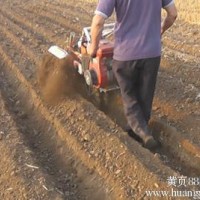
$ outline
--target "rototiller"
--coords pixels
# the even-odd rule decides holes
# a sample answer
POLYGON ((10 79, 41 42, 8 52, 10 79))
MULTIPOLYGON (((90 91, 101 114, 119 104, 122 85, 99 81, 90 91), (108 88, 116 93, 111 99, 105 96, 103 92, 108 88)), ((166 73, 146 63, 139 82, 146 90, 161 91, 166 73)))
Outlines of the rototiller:
POLYGON ((113 43, 112 39, 113 37, 114 23, 110 24, 105 24, 97 53, 95 58, 91 58, 87 53, 87 46, 91 40, 90 31, 91 33, 91 27, 85 27, 83 28, 81 37, 76 39, 75 33, 72 32, 67 40, 67 46, 65 50, 57 46, 51 46, 48 51, 61 60, 71 54, 75 55, 75 60, 74 58, 73 66, 79 74, 83 76, 86 84, 90 89, 96 89, 102 92, 108 92, 119 88, 116 82, 112 71, 113 43))

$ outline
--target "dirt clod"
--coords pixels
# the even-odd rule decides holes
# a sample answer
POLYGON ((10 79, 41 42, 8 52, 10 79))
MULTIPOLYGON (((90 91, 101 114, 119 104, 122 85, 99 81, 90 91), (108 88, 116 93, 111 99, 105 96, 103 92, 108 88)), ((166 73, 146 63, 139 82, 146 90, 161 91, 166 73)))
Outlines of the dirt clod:
POLYGON ((65 58, 63 59, 59 59, 49 53, 42 58, 42 59, 41 63, 38 68, 38 81, 44 100, 48 103, 54 104, 61 100, 65 95, 69 98, 73 98, 80 87, 80 79, 78 74, 75 70, 73 66, 73 62, 75 59, 75 55, 71 54, 65 58))

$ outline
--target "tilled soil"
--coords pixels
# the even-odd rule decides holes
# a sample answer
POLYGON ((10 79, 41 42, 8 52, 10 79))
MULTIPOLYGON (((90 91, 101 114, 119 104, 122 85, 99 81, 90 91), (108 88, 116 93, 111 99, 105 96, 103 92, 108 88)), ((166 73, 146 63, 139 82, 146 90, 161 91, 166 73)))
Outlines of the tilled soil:
MULTIPOLYGON (((61 199, 61 195, 56 191, 55 185, 46 171, 44 166, 41 168, 34 154, 35 153, 32 149, 27 146, 27 142, 24 135, 26 132, 25 127, 21 124, 16 122, 13 115, 9 113, 10 109, 7 104, 3 99, 4 99, 1 94, 0 109, 1 116, 0 127, 0 141, 1 153, 0 184, 0 193, 1 199, 61 199)), ((42 157, 42 154, 39 156, 42 157)), ((1 82, 2 85, 2 79, 1 82)))
MULTIPOLYGON (((166 183, 169 176, 179 177, 183 176, 200 178, 200 138, 199 134, 200 130, 199 122, 200 118, 200 76, 199 67, 200 46, 199 42, 200 36, 198 25, 193 25, 178 20, 173 28, 168 31, 163 38, 163 55, 158 80, 151 125, 153 132, 162 144, 161 148, 154 152, 144 149, 141 144, 129 137, 122 129, 126 123, 119 93, 114 93, 104 97, 106 101, 103 107, 90 100, 77 91, 75 93, 59 90, 71 86, 79 89, 79 80, 73 77, 67 87, 61 86, 66 77, 62 75, 68 72, 61 63, 61 71, 49 68, 44 71, 49 80, 41 76, 38 84, 37 78, 38 67, 49 46, 53 44, 59 45, 64 48, 67 37, 71 31, 81 34, 82 27, 90 25, 96 3, 78 0, 75 5, 74 1, 30 1, 20 0, 13 2, 8 0, 0 3, 0 43, 0 67, 1 71, 0 80, 0 106, 1 112, 0 125, 0 144, 2 151, 2 159, 0 173, 0 195, 1 199, 136 199, 158 199, 158 197, 147 197, 146 190, 169 190, 172 186, 166 183), (52 101, 56 100, 53 105, 46 104, 45 98, 52 101), (45 90, 41 92, 39 83, 45 85, 45 90), (62 101, 58 102, 56 97, 62 95, 62 101), (74 83, 76 79, 78 84, 74 83)), ((178 189, 199 191, 200 187, 199 181, 178 189)), ((163 199, 174 199, 168 195, 163 199)))

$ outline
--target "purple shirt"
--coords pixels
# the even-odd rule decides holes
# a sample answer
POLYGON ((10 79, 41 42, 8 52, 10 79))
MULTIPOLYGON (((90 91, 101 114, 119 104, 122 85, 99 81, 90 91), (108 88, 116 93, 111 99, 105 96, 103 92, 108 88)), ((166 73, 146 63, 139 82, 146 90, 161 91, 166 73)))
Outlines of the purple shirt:
POLYGON ((95 13, 103 16, 106 18, 111 16, 115 9, 116 14, 115 35, 114 55, 113 57, 115 60, 124 61, 156 57, 161 55, 161 8, 169 5, 173 3, 173 0, 99 0, 95 13))

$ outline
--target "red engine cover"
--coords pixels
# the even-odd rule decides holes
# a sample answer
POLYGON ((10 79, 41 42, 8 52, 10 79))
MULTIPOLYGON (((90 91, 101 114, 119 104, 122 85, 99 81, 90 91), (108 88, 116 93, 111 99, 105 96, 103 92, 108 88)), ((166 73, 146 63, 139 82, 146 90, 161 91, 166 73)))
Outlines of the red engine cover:
POLYGON ((101 40, 100 43, 99 48, 97 52, 96 58, 92 59, 92 60, 90 63, 89 69, 95 71, 95 72, 97 76, 97 83, 95 86, 98 88, 105 88, 109 83, 108 71, 111 66, 110 61, 112 61, 113 53, 113 46, 114 46, 112 42, 105 40, 101 40))

